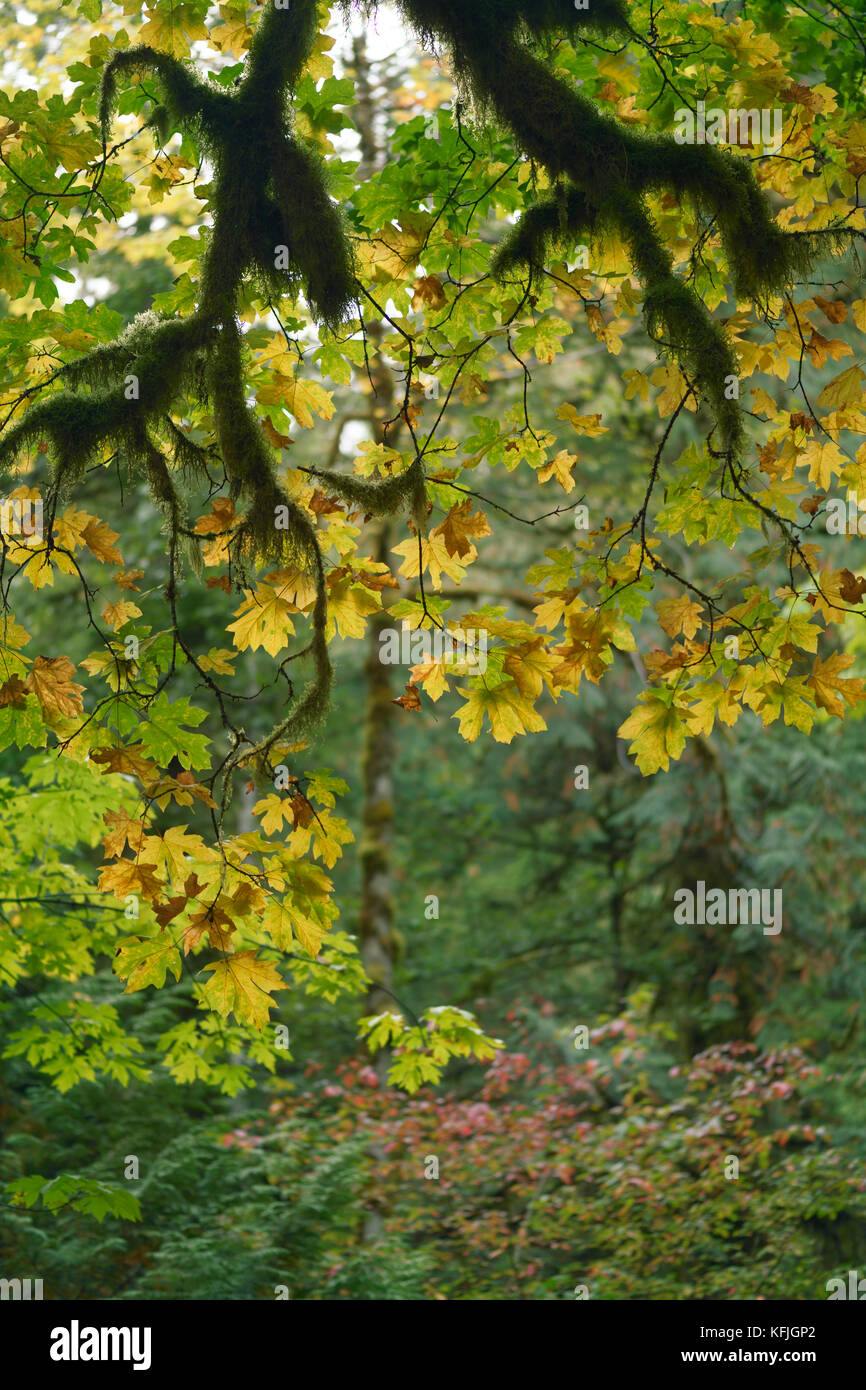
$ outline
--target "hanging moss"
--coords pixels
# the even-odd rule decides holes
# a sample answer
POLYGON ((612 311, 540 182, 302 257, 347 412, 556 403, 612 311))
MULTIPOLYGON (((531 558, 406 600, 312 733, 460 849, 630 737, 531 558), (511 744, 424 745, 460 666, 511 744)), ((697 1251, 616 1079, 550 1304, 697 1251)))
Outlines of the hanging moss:
MULTIPOLYGON (((184 320, 143 313, 115 341, 62 369, 63 389, 31 407, 0 443, 0 467, 11 462, 23 447, 47 437, 53 462, 54 499, 65 496, 108 441, 145 477, 154 501, 165 517, 174 556, 186 514, 173 474, 208 476, 209 456, 178 429, 168 416, 172 403, 188 390, 211 403, 218 449, 234 498, 243 500, 247 516, 230 541, 238 575, 245 579, 252 562, 270 558, 311 572, 317 587, 311 648, 315 677, 288 717, 260 748, 263 753, 278 739, 303 737, 326 712, 332 677, 325 639, 327 604, 323 564, 313 524, 277 483, 276 460, 245 400, 243 343, 236 316, 241 284, 250 277, 264 298, 280 298, 302 289, 316 319, 333 329, 346 317, 357 295, 352 253, 338 210, 328 194, 326 165, 292 133, 290 93, 312 51, 318 30, 316 0, 294 0, 288 9, 267 6, 250 49, 243 79, 231 95, 200 79, 188 65, 144 45, 116 53, 104 72, 100 97, 103 146, 107 145, 121 77, 144 73, 157 81, 163 101, 152 119, 162 138, 180 128, 214 164, 213 226, 204 249, 198 308, 184 320), (153 435, 166 432, 173 470, 153 435), (277 508, 285 508, 288 526, 276 528, 277 508)), ((420 463, 402 477, 373 484, 330 474, 330 489, 377 516, 408 503, 417 520, 427 511, 420 463)))
MULTIPOLYGON (((339 212, 328 193, 326 165, 293 134, 291 93, 313 49, 318 27, 317 0, 292 0, 286 9, 267 4, 248 53, 243 78, 231 94, 198 76, 191 66, 144 45, 116 53, 105 69, 99 100, 103 142, 106 149, 121 78, 144 73, 157 84, 162 99, 151 120, 162 139, 179 128, 214 165, 213 226, 204 246, 198 308, 185 319, 141 314, 118 339, 61 369, 62 390, 33 405, 0 441, 0 468, 10 465, 21 449, 47 437, 55 470, 49 515, 108 442, 145 475, 154 500, 164 514, 173 558, 186 517, 176 478, 208 477, 210 457, 172 424, 169 409, 187 391, 211 403, 217 444, 233 497, 244 502, 247 513, 231 542, 239 574, 263 557, 293 563, 313 574, 316 589, 311 646, 315 676, 289 715, 260 745, 238 747, 226 763, 225 797, 230 796, 230 772, 242 757, 262 760, 276 743, 306 735, 326 711, 332 676, 325 639, 327 600, 323 563, 313 524, 277 483, 276 462, 245 399, 243 340, 237 317, 240 288, 249 279, 266 299, 304 292, 315 319, 333 329, 349 314, 356 292, 352 252, 339 212), (286 508, 287 528, 274 526, 278 507, 286 508), (156 436, 166 436, 169 462, 156 436)), ((523 151, 547 170, 556 192, 527 210, 494 259, 495 274, 544 263, 549 247, 612 230, 624 239, 643 290, 647 329, 680 361, 712 409, 725 448, 734 455, 743 445, 742 419, 737 402, 724 399, 725 378, 736 372, 736 360, 722 330, 693 290, 678 278, 645 201, 656 190, 689 199, 718 225, 737 295, 760 298, 802 277, 818 252, 844 245, 844 233, 789 234, 778 228, 747 163, 710 146, 680 146, 672 137, 632 130, 555 75, 533 48, 551 34, 588 32, 625 41, 633 37, 625 0, 592 0, 588 10, 575 10, 573 0, 397 0, 401 11, 423 40, 448 45, 460 80, 484 109, 510 129, 523 151)), ((408 506, 420 531, 427 509, 422 462, 418 460, 402 474, 375 483, 329 471, 321 475, 330 490, 372 516, 385 516, 408 506)), ((379 0, 362 0, 357 8, 371 15, 379 0)))
MULTIPOLYGON (((673 264, 643 200, 649 192, 664 191, 689 199, 718 225, 737 296, 758 299, 783 290, 805 274, 818 254, 840 250, 849 243, 844 232, 786 233, 775 224, 767 201, 745 161, 711 146, 683 146, 665 134, 634 130, 598 108, 590 98, 555 75, 548 64, 534 54, 528 41, 556 29, 629 39, 634 36, 623 0, 593 0, 585 12, 566 0, 398 0, 402 13, 425 40, 449 46, 458 78, 470 88, 478 105, 507 125, 526 154, 545 168, 558 189, 527 211, 494 260, 494 271, 502 276, 519 264, 542 266, 550 243, 570 239, 573 243, 605 226, 623 236, 644 289, 644 312, 650 333, 661 333, 672 354, 687 367, 713 411, 724 448, 736 454, 745 438, 738 404, 724 399, 724 377, 736 371, 736 363, 721 327, 711 317, 697 294, 674 274, 673 264)), ((376 4, 360 4, 368 14, 376 4)))

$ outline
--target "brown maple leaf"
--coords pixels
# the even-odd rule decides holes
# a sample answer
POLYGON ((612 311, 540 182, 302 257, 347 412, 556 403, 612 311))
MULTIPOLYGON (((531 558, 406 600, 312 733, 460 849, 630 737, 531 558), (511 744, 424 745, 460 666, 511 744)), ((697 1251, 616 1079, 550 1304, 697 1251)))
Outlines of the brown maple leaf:
POLYGON ((839 573, 841 580, 839 592, 845 602, 852 605, 859 605, 862 601, 863 594, 866 589, 866 578, 855 576, 849 569, 841 569, 839 573))
POLYGON ((17 675, 12 675, 0 688, 0 708, 8 706, 20 707, 24 705, 26 697, 29 692, 27 684, 17 675))
POLYGON ((307 798, 298 792, 289 803, 292 816, 293 830, 299 827, 306 828, 314 818, 314 810, 307 798))
POLYGON ((46 718, 71 717, 82 712, 84 687, 71 680, 75 667, 66 656, 51 658, 38 656, 25 683, 28 689, 37 695, 46 718))
POLYGON ((453 506, 442 523, 434 529, 434 534, 442 537, 449 556, 462 558, 470 554, 473 549, 472 538, 478 538, 491 534, 491 530, 486 518, 480 510, 472 512, 473 501, 468 497, 465 502, 453 506))
POLYGON ((422 707, 419 691, 417 686, 410 682, 405 687, 405 694, 391 702, 397 704, 409 712, 419 712, 422 707))

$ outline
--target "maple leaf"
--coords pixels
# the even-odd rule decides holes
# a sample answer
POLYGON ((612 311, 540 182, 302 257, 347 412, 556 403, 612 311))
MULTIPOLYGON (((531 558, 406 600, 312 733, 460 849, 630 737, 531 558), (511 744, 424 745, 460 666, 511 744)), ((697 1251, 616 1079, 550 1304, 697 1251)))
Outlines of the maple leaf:
POLYGON ((145 794, 164 810, 172 798, 180 805, 192 806, 194 798, 215 809, 217 804, 205 786, 195 781, 189 773, 180 773, 177 778, 166 776, 158 779, 154 775, 157 770, 155 764, 149 764, 151 771, 143 780, 145 794))
POLYGON ((848 569, 843 569, 838 572, 841 578, 840 589, 840 595, 845 602, 852 605, 859 605, 862 601, 863 594, 866 589, 866 577, 856 576, 848 569))
POLYGON ((174 4, 166 13, 156 9, 145 15, 146 22, 139 32, 139 41, 171 54, 175 58, 189 57, 190 40, 208 40, 209 34, 193 4, 174 4))
POLYGON ((145 828, 144 820, 132 817, 124 809, 116 811, 110 809, 104 813, 103 819, 110 829, 102 839, 107 857, 116 857, 122 854, 127 842, 135 855, 139 853, 145 828))
POLYGON ((90 757, 92 762, 103 765, 105 773, 126 773, 135 775, 144 781, 158 773, 156 765, 144 755, 144 744, 139 744, 98 749, 91 752, 90 757))
POLYGON ((671 758, 678 759, 684 750, 689 725, 694 721, 687 707, 678 700, 670 704, 665 696, 647 692, 640 697, 640 703, 617 731, 618 737, 631 740, 629 752, 634 755, 639 770, 645 777, 660 770, 667 771, 671 758))
POLYGON ((273 373, 270 382, 260 387, 257 393, 257 400, 264 405, 285 407, 302 428, 312 428, 314 423, 313 412, 326 420, 330 420, 335 412, 332 395, 316 382, 297 379, 293 376, 278 371, 273 373))
POLYGON ((441 280, 435 274, 417 278, 414 283, 412 305, 413 310, 418 310, 427 305, 435 311, 444 308, 447 302, 441 280))
POLYGON ((459 720, 460 735, 468 742, 474 742, 480 734, 485 714, 489 720, 494 740, 509 744, 515 736, 546 729, 548 725, 526 697, 521 694, 516 684, 510 680, 493 687, 458 688, 459 693, 466 697, 466 704, 451 717, 459 720))
POLYGON ((307 828, 315 817, 315 811, 308 798, 297 792, 290 802, 289 808, 291 813, 293 830, 298 827, 307 828))
POLYGON ((227 630, 232 633, 235 646, 240 650, 255 650, 261 647, 273 657, 287 644, 287 637, 295 632, 294 626, 288 614, 299 610, 289 598, 287 590, 283 587, 279 589, 264 581, 253 591, 244 589, 245 601, 235 612, 237 621, 227 626, 227 630))
POLYGON ((30 692, 27 684, 18 674, 13 674, 0 687, 0 708, 9 706, 20 707, 25 705, 27 696, 30 692))
POLYGON ((139 587, 137 581, 144 576, 144 571, 140 569, 133 569, 125 571, 118 571, 113 577, 114 581, 121 590, 126 591, 139 591, 139 587))
POLYGON ((291 448, 293 442, 290 436, 284 435, 277 430, 269 418, 265 418, 260 423, 265 434, 270 443, 277 449, 287 449, 291 448))
POLYGON ((831 381, 823 390, 817 399, 820 404, 832 409, 841 409, 845 407, 859 404, 863 396, 864 372, 856 365, 849 368, 831 381))
POLYGON ((235 505, 232 499, 218 496, 212 499, 210 512, 198 518, 193 529, 197 534, 218 534, 230 531, 235 523, 235 505))
MULTIPOLYGON (((413 537, 393 547, 393 552, 404 557, 398 572, 408 578, 418 577, 421 568, 429 571, 434 589, 441 588, 441 574, 445 574, 457 584, 462 580, 464 573, 464 566, 458 563, 449 553, 443 536, 434 531, 427 537, 413 537)), ((467 561, 476 559, 477 552, 472 545, 470 555, 466 557, 467 561)))
POLYGON ((271 993, 289 988, 271 964, 259 958, 254 951, 244 951, 230 956, 224 960, 206 965, 203 969, 215 972, 211 980, 204 986, 203 995, 205 1002, 224 1018, 233 1012, 238 1022, 248 1024, 260 1030, 267 1021, 273 1002, 271 993))
MULTIPOLYGON (((688 388, 685 377, 676 364, 666 364, 655 369, 651 377, 651 382, 663 388, 656 401, 659 414, 662 418, 672 415, 686 395, 688 388)), ((685 403, 686 408, 694 412, 697 408, 693 396, 689 395, 685 403)))
POLYGON ((445 518, 435 529, 434 534, 441 535, 449 556, 466 557, 475 551, 470 537, 479 538, 492 534, 491 529, 484 514, 479 510, 473 512, 473 502, 468 497, 465 502, 453 506, 445 518))
POLYGON ((188 904, 189 898, 181 895, 172 897, 164 902, 153 904, 154 914, 160 926, 164 928, 184 910, 188 904))
POLYGON ((149 900, 158 899, 165 885, 156 876, 152 866, 121 858, 114 863, 103 868, 97 885, 102 892, 113 892, 116 897, 121 900, 131 895, 142 896, 149 900))
POLYGON ((343 637, 362 638, 366 631, 366 619, 372 613, 378 611, 381 605, 381 599, 365 585, 355 583, 351 574, 332 571, 327 580, 328 598, 328 617, 327 634, 337 631, 343 637))
POLYGON ((400 216, 401 226, 393 222, 382 228, 369 242, 361 243, 358 249, 360 262, 365 273, 372 276, 381 283, 413 277, 427 233, 433 221, 433 217, 429 215, 408 213, 400 216))
POLYGON ((207 655, 198 657, 198 663, 202 670, 224 675, 235 675, 235 670, 232 661, 236 659, 236 654, 226 649, 216 649, 212 648, 207 655))
POLYGON ((608 427, 601 425, 602 416, 600 413, 587 415, 581 415, 574 406, 564 403, 556 412, 557 419, 568 421, 579 434, 590 437, 596 437, 608 431, 608 427))
POLYGON ((521 694, 531 700, 535 700, 542 692, 545 682, 551 690, 555 689, 552 670, 552 659, 544 647, 543 639, 539 636, 509 652, 503 663, 503 672, 512 678, 521 694))
POLYGON ((107 604, 102 611, 102 617, 114 631, 118 631, 129 621, 142 615, 142 610, 132 601, 121 600, 113 604, 107 604))
POLYGON ((114 972, 122 979, 126 980, 125 993, 131 993, 151 985, 159 989, 165 984, 166 974, 170 971, 176 981, 180 978, 182 964, 180 952, 166 932, 154 937, 145 939, 131 938, 121 944, 115 956, 114 972))
POLYGON ((830 487, 834 474, 838 474, 848 461, 833 440, 821 443, 816 440, 810 440, 801 456, 800 463, 809 465, 809 481, 825 491, 830 487))
POLYGON ((191 917, 184 931, 183 942, 184 955, 188 955, 194 948, 200 944, 203 936, 207 935, 209 946, 225 952, 231 950, 231 936, 235 929, 235 925, 229 916, 216 905, 212 905, 191 917))
POLYGON ((843 300, 829 301, 817 295, 814 295, 815 302, 830 322, 837 323, 845 322, 847 315, 847 305, 843 300))
POLYGON ((823 367, 828 359, 837 360, 844 356, 852 354, 853 350, 850 345, 840 340, 830 340, 813 329, 809 340, 806 344, 806 348, 813 366, 819 369, 823 367))
POLYGON ((321 858, 329 868, 333 867, 342 853, 342 845, 354 841, 354 835, 344 820, 323 812, 307 827, 299 825, 290 833, 289 844, 293 853, 299 857, 307 854, 311 847, 315 857, 321 858))
POLYGON ((661 600, 656 606, 656 611, 660 625, 668 636, 673 637, 681 632, 688 638, 693 638, 699 627, 703 626, 701 606, 683 594, 661 600))
POLYGON ((246 22, 247 11, 245 3, 242 7, 238 8, 227 5, 220 5, 219 12, 225 23, 210 30, 209 42, 222 52, 241 57, 248 47, 252 39, 254 31, 246 22))
POLYGON ((179 882, 189 871, 188 858, 202 863, 218 859, 218 852, 208 848, 200 836, 188 834, 184 826, 171 826, 161 835, 147 837, 138 855, 141 862, 154 865, 159 870, 164 872, 175 882, 179 882))
POLYGON ((824 661, 817 656, 807 684, 814 690, 817 704, 831 714, 842 718, 845 711, 845 703, 853 707, 866 699, 863 678, 842 679, 841 672, 853 665, 855 658, 851 653, 834 652, 824 661))
POLYGON ((422 710, 422 705, 417 685, 412 680, 405 686, 405 693, 391 702, 400 706, 409 712, 418 712, 422 710))
POLYGON ((578 456, 570 453, 566 450, 560 450, 555 457, 538 470, 538 482, 543 483, 554 477, 567 494, 575 489, 575 482, 571 475, 571 471, 578 462, 578 456))
POLYGON ((113 544, 120 534, 111 531, 105 523, 93 518, 89 522, 83 533, 84 542, 93 555, 102 562, 123 565, 123 557, 113 544))
POLYGON ((344 505, 338 497, 328 495, 316 487, 309 500, 308 505, 316 515, 327 515, 344 511, 344 505))
POLYGON ((76 668, 67 657, 49 658, 38 656, 25 683, 28 690, 36 694, 47 721, 58 718, 72 717, 83 711, 83 695, 84 687, 70 680, 76 668))
POLYGON ((282 797, 275 793, 271 793, 266 797, 258 801, 252 808, 254 815, 261 817, 263 830, 266 835, 271 836, 280 830, 290 813, 291 803, 289 799, 282 797))

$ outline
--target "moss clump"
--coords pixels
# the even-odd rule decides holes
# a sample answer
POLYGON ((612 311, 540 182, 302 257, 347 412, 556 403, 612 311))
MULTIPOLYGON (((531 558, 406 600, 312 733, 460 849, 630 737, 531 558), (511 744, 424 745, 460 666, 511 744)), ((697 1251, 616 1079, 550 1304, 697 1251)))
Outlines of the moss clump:
MULTIPOLYGON (((302 289, 316 318, 333 329, 345 318, 356 296, 353 256, 338 209, 328 194, 326 164, 293 135, 290 93, 312 51, 318 30, 317 0, 293 0, 289 8, 266 7, 250 49, 243 79, 231 95, 200 79, 190 66, 144 45, 116 53, 105 69, 99 100, 103 145, 107 145, 121 77, 144 73, 156 80, 163 100, 152 121, 164 139, 175 128, 191 136, 214 167, 213 226, 204 251, 198 308, 184 320, 143 313, 116 340, 61 370, 62 389, 33 406, 0 442, 0 468, 37 439, 48 438, 54 466, 51 511, 108 442, 145 476, 154 501, 166 518, 171 553, 176 556, 186 511, 174 478, 208 474, 209 454, 187 439, 169 417, 170 407, 183 391, 192 391, 212 406, 217 444, 233 496, 246 504, 246 519, 232 537, 233 560, 242 579, 252 561, 265 558, 293 564, 313 574, 317 589, 311 646, 315 676, 288 717, 258 748, 263 757, 276 740, 303 737, 326 712, 332 679, 325 638, 327 603, 324 570, 314 528, 305 513, 284 494, 276 479, 276 460, 245 400, 243 344, 237 318, 238 296, 244 280, 250 277, 265 298, 279 298, 302 289), (275 520, 279 506, 287 511, 288 527, 277 529, 275 520), (156 431, 168 440, 169 465, 156 431)), ((376 485, 329 474, 329 488, 372 514, 381 515, 408 503, 417 519, 426 511, 421 463, 401 477, 376 485)), ((227 763, 227 773, 247 754, 239 748, 227 763)))
MULTIPOLYGON (((738 405, 724 399, 724 378, 737 369, 725 336, 693 290, 674 275, 671 260, 644 203, 645 195, 658 189, 689 199, 718 225, 737 296, 758 299, 783 290, 806 272, 818 254, 839 250, 848 243, 844 232, 786 234, 774 223, 769 205, 746 162, 711 146, 681 146, 671 136, 634 130, 596 107, 592 100, 557 77, 532 48, 532 40, 562 30, 579 36, 584 29, 600 36, 635 37, 624 0, 592 0, 587 10, 577 11, 569 0, 401 0, 399 7, 423 39, 449 47, 459 79, 470 89, 477 104, 507 125, 525 152, 545 168, 560 191, 529 209, 499 250, 493 269, 502 276, 520 265, 543 265, 547 248, 554 242, 576 242, 607 226, 625 238, 645 292, 645 312, 649 331, 664 333, 666 346, 689 370, 714 412, 724 447, 735 454, 745 437, 738 405)), ((368 13, 376 4, 360 4, 368 13)))

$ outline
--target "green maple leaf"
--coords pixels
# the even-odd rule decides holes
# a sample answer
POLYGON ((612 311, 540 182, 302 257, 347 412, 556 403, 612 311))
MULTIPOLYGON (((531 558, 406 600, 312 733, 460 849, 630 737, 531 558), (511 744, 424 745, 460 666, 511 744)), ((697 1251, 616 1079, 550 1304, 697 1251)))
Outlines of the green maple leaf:
POLYGON ((151 985, 160 988, 165 984, 166 973, 170 970, 176 981, 180 978, 182 964, 180 952, 166 931, 146 939, 131 938, 120 944, 115 961, 115 974, 127 981, 125 992, 130 993, 151 985))

